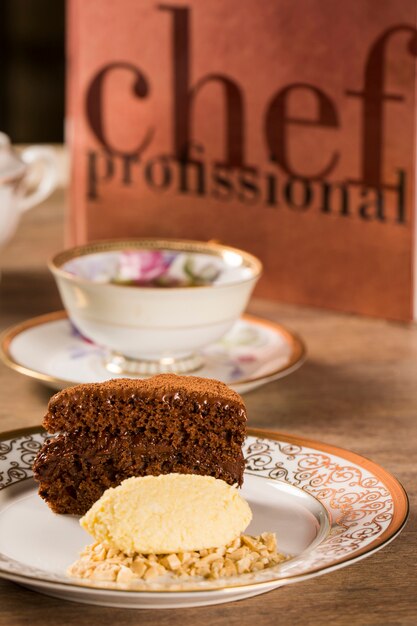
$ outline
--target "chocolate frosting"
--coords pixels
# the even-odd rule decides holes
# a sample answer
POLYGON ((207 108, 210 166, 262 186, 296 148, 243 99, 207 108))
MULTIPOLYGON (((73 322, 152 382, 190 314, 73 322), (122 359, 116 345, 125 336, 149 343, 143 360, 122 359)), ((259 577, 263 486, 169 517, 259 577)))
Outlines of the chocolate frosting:
POLYGON ((47 413, 44 419, 44 426, 51 433, 76 427, 76 413, 82 414, 83 426, 89 420, 91 426, 100 428, 97 418, 100 412, 99 408, 91 419, 86 416, 85 409, 91 409, 93 405, 101 406, 104 412, 116 403, 130 403, 133 407, 140 401, 154 401, 169 407, 174 407, 181 403, 194 404, 194 412, 202 412, 213 406, 221 408, 225 411, 232 410, 236 420, 242 424, 246 423, 246 410, 242 398, 225 384, 220 381, 192 376, 181 376, 173 374, 163 374, 143 380, 127 379, 115 379, 100 383, 83 384, 68 388, 54 395, 50 400, 47 413))

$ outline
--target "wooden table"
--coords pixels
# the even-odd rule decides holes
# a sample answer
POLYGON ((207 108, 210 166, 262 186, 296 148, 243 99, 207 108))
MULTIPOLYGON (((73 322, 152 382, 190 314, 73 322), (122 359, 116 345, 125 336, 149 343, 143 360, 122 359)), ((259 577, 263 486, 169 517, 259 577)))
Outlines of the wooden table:
MULTIPOLYGON (((417 624, 417 548, 416 523, 413 507, 417 492, 417 327, 255 300, 249 307, 252 313, 284 324, 301 334, 308 345, 308 360, 300 370, 290 376, 247 394, 246 399, 250 425, 280 430, 346 447, 373 459, 398 477, 409 493, 412 510, 410 519, 403 533, 391 544, 371 557, 341 570, 240 602, 199 609, 157 611, 146 610, 140 611, 103 608, 66 602, 28 591, 7 581, 0 581, 0 626, 60 624, 80 626, 94 624, 109 625, 130 624, 194 626, 197 622, 211 626, 282 625, 373 625, 384 626, 417 624)), ((61 308, 59 296, 44 264, 50 255, 63 247, 63 222, 64 190, 60 188, 51 199, 25 216, 13 241, 0 252, 2 276, 0 284, 0 329, 36 315, 61 308)), ((50 394, 50 390, 0 365, 0 431, 8 430, 40 423, 50 394)))

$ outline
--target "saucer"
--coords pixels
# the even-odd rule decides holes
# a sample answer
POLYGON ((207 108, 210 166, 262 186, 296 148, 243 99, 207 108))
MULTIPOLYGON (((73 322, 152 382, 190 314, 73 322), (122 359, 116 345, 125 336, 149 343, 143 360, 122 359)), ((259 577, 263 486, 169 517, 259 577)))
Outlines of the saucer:
MULTIPOLYGON (((58 311, 31 319, 10 328, 3 333, 0 344, 0 356, 5 364, 19 372, 36 379, 56 390, 81 383, 101 382, 111 378, 126 377, 126 374, 116 375, 106 368, 107 351, 82 336, 69 320, 65 311, 58 311)), ((241 394, 262 385, 287 375, 299 368, 305 358, 305 346, 298 336, 278 324, 245 314, 221 340, 208 346, 200 353, 204 365, 195 373, 199 376, 221 380, 241 394)))

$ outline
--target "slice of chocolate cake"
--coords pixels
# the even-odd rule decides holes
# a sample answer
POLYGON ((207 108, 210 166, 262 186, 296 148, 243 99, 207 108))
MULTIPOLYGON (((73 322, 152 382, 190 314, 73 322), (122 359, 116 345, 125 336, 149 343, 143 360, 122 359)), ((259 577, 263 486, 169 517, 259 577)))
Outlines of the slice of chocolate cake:
POLYGON ((39 493, 56 513, 84 514, 106 489, 115 486, 128 477, 174 473, 188 473, 210 475, 231 484, 242 484, 244 464, 242 446, 246 431, 246 411, 242 400, 238 394, 221 382, 192 376, 182 376, 163 374, 144 380, 120 379, 99 383, 79 385, 62 391, 51 398, 43 424, 47 430, 58 435, 46 443, 36 457, 33 468, 35 479, 40 482, 39 493))

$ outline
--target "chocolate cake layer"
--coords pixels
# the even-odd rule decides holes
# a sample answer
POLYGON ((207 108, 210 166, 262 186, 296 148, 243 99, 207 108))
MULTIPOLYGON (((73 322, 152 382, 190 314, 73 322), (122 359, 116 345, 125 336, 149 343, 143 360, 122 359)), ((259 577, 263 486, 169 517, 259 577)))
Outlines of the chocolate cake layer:
POLYGON ((51 433, 66 431, 85 426, 99 430, 105 430, 109 427, 132 429, 138 426, 138 420, 142 419, 146 424, 146 416, 167 419, 172 411, 183 412, 190 416, 190 423, 196 424, 196 418, 200 416, 206 432, 211 430, 210 417, 214 417, 216 430, 221 419, 230 420, 235 428, 246 423, 246 410, 241 397, 222 382, 193 376, 180 376, 172 374, 163 374, 145 380, 123 379, 112 380, 102 383, 83 384, 63 390, 51 398, 44 420, 44 427, 51 433))
POLYGON ((33 467, 35 477, 40 483, 39 493, 55 512, 84 514, 108 487, 117 485, 123 480, 131 476, 155 475, 175 472, 205 474, 220 478, 231 484, 242 484, 244 465, 242 446, 246 432, 246 411, 241 397, 221 382, 190 376, 161 375, 145 380, 121 379, 93 384, 79 385, 60 392, 51 399, 44 423, 49 432, 61 434, 45 444, 37 456, 33 467))
POLYGON ((97 436, 78 433, 78 437, 68 434, 61 434, 50 440, 39 454, 33 466, 34 476, 40 482, 39 493, 56 513, 84 514, 107 488, 116 486, 125 479, 132 476, 156 475, 170 473, 191 473, 214 476, 230 484, 241 484, 244 465, 242 452, 236 457, 190 445, 178 449, 164 443, 150 445, 136 436, 127 434, 120 437, 114 437, 109 434, 97 436))

